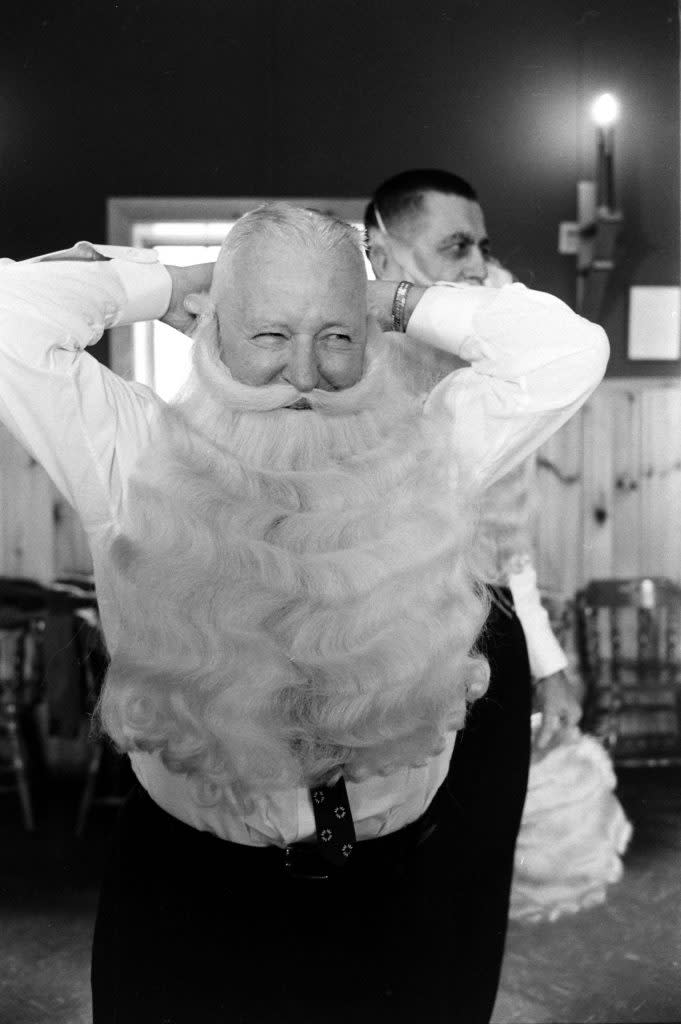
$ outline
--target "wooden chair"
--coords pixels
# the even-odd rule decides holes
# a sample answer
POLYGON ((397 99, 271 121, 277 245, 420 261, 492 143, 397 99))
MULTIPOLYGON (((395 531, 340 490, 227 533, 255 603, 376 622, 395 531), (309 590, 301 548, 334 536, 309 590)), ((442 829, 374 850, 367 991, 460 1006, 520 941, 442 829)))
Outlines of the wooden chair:
POLYGON ((6 764, 1 767, 2 774, 12 776, 12 783, 0 787, 3 791, 17 790, 25 827, 32 832, 35 825, 29 776, 38 766, 43 767, 35 723, 32 718, 32 713, 41 696, 42 674, 42 636, 47 592, 41 584, 31 579, 0 576, 0 733, 4 737, 6 764))
MULTIPOLYGON (((52 586, 51 599, 52 612, 68 614, 73 623, 73 650, 79 666, 83 688, 83 709, 88 716, 92 716, 96 708, 108 661, 100 624, 94 581, 87 574, 59 577, 52 586)), ((89 740, 89 752, 85 780, 78 807, 75 832, 79 839, 83 835, 90 810, 94 804, 120 805, 122 798, 120 794, 97 795, 97 787, 103 762, 107 754, 107 748, 102 737, 93 730, 89 740)), ((120 759, 116 754, 113 758, 115 765, 120 759)))
MULTIPOLYGON (((88 712, 91 717, 94 713, 104 678, 108 660, 99 624, 86 623, 84 628, 79 632, 88 712)), ((89 812, 94 803, 118 806, 123 800, 118 793, 96 796, 97 785, 103 761, 107 751, 104 740, 100 734, 92 732, 90 736, 89 754, 86 777, 78 809, 76 825, 76 836, 82 837, 89 812)), ((120 755, 115 755, 116 760, 120 755)))
POLYGON ((681 657, 679 651, 679 636, 681 632, 681 587, 666 578, 596 579, 576 596, 576 637, 581 672, 585 687, 583 728, 601 738, 617 765, 625 766, 681 764, 681 657))
POLYGON ((13 788, 17 791, 25 826, 29 831, 33 831, 35 824, 29 779, 29 759, 22 727, 22 713, 31 703, 30 687, 35 682, 35 619, 30 613, 7 609, 0 609, 0 731, 4 735, 7 749, 8 772, 14 776, 13 784, 1 786, 4 792, 13 788))

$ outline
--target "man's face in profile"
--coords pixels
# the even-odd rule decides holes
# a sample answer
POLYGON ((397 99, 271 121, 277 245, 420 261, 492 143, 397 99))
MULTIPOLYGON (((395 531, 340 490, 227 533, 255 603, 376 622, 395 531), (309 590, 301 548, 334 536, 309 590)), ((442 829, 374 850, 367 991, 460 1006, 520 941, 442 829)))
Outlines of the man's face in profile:
POLYGON ((460 196, 428 191, 423 198, 422 207, 405 223, 394 228, 396 244, 389 236, 380 265, 374 264, 377 276, 383 279, 403 278, 424 285, 440 281, 483 284, 487 275, 485 257, 489 255, 489 242, 482 210, 478 202, 460 196))
POLYGON ((275 238, 260 238, 251 242, 230 258, 225 285, 216 301, 222 358, 235 380, 255 387, 287 382, 303 394, 315 389, 340 390, 353 386, 362 377, 367 333, 366 276, 359 254, 341 247, 332 252, 298 242, 287 243, 275 238))

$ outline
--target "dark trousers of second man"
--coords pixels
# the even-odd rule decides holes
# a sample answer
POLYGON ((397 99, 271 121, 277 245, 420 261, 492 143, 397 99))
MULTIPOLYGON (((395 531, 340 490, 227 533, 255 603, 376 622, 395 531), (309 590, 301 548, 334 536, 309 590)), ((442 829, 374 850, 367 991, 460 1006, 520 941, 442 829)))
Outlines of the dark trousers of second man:
POLYGON ((505 609, 513 607, 510 590, 500 590, 501 603, 493 603, 480 646, 490 662, 491 676, 487 693, 471 707, 465 728, 458 734, 446 783, 456 821, 456 831, 466 840, 458 844, 459 863, 454 867, 469 883, 459 888, 457 930, 466 936, 467 966, 473 973, 470 984, 465 987, 472 1005, 459 1008, 462 1021, 489 1021, 497 994, 506 938, 515 848, 526 796, 530 761, 531 681, 526 642, 518 617, 505 609))

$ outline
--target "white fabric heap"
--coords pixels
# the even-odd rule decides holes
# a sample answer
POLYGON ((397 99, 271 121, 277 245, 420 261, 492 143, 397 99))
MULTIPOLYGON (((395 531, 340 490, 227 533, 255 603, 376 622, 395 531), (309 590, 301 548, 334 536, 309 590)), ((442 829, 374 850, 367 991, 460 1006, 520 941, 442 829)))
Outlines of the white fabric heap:
POLYGON ((575 728, 561 743, 551 748, 542 756, 532 755, 528 793, 516 853, 511 902, 511 919, 530 922, 553 921, 559 917, 604 902, 608 886, 620 880, 623 870, 621 858, 632 834, 632 827, 614 793, 616 779, 610 759, 600 743, 575 728))

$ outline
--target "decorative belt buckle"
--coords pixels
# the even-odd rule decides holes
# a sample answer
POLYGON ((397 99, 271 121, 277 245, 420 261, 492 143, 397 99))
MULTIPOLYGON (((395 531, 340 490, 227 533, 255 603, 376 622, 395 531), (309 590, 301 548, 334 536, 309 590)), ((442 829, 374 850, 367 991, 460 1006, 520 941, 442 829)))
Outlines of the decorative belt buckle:
POLYGON ((322 859, 313 848, 308 851, 303 851, 300 846, 296 847, 288 846, 284 848, 284 871, 290 877, 300 879, 328 880, 330 876, 329 867, 323 863, 322 859))

